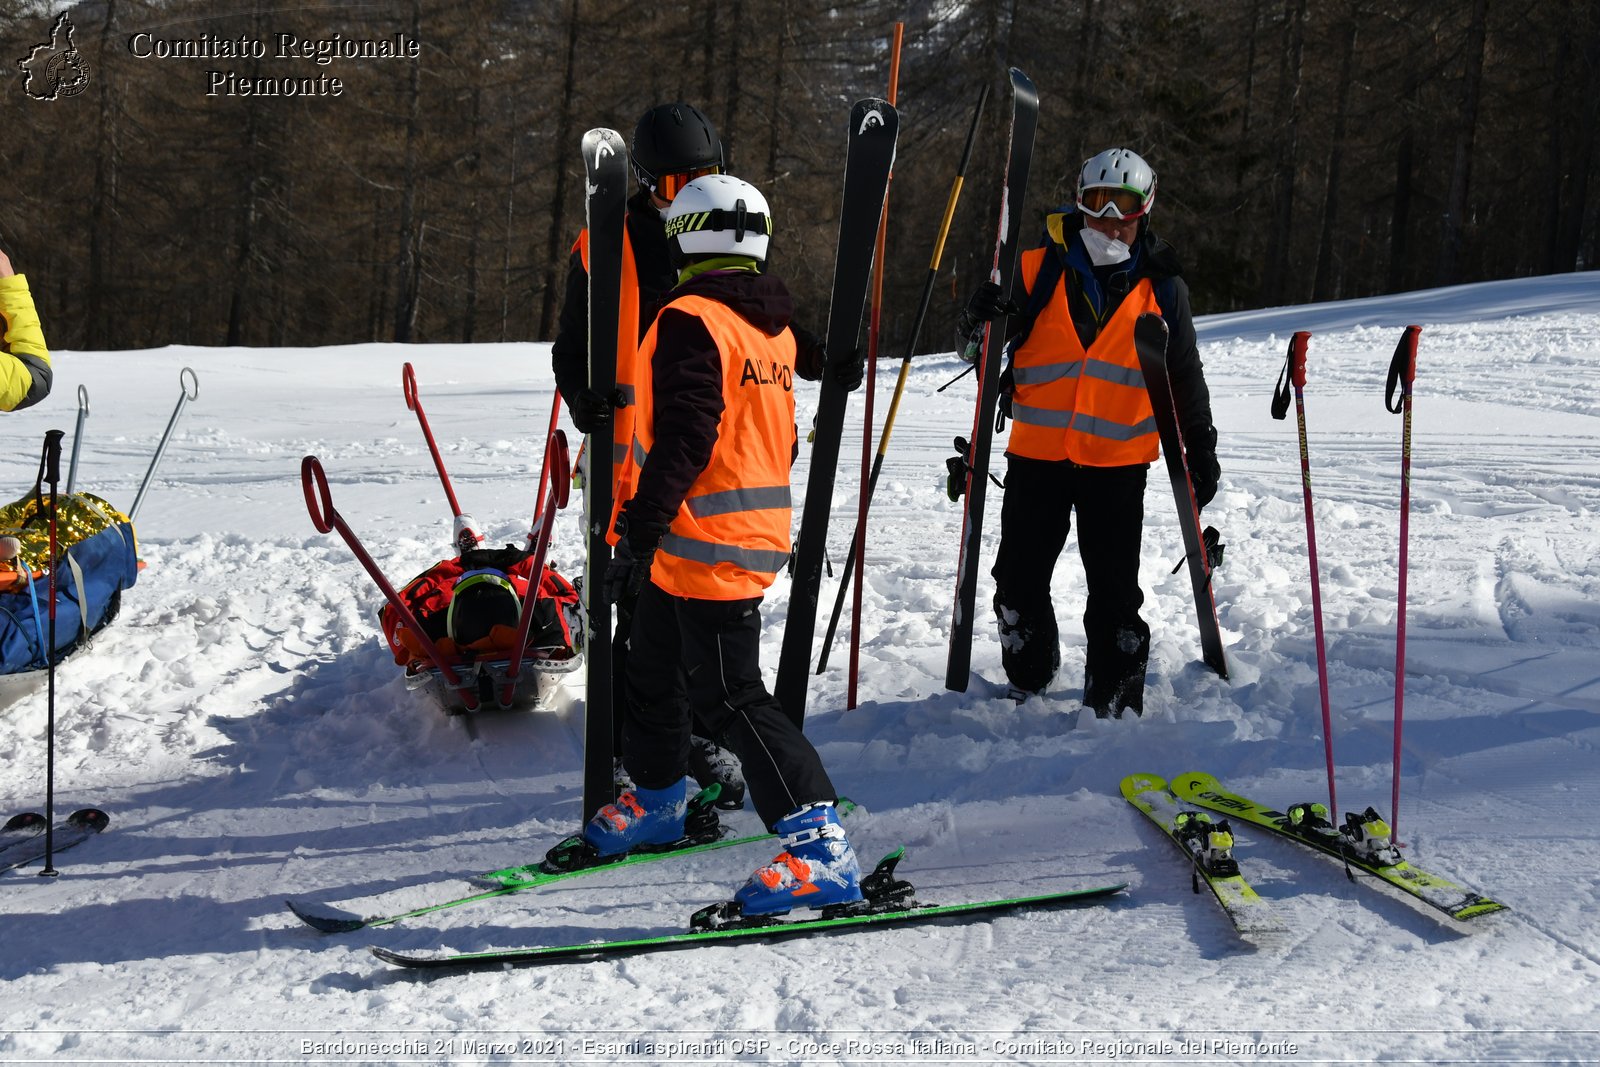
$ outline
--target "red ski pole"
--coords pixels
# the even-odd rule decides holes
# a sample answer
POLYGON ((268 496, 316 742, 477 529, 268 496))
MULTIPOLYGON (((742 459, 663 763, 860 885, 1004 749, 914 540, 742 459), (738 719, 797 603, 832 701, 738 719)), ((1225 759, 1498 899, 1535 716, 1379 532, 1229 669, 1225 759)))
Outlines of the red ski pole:
POLYGON ((418 396, 417 385, 412 365, 407 361, 403 366, 402 377, 403 392, 408 409, 416 414, 455 520, 455 543, 460 551, 469 550, 481 542, 482 538, 473 527, 470 517, 465 516, 459 504, 446 468, 418 396))
POLYGON ((1396 649, 1392 797, 1390 826, 1393 844, 1399 847, 1398 821, 1401 781, 1402 736, 1405 669, 1411 444, 1412 438, 1412 404, 1419 326, 1410 325, 1405 330, 1392 358, 1386 386, 1385 405, 1389 412, 1403 415, 1400 520, 1398 571, 1398 611, 1396 649), (1397 384, 1402 392, 1397 404, 1395 396, 1397 384))
POLYGON ((565 507, 568 501, 571 483, 567 441, 563 430, 553 429, 548 439, 545 454, 545 473, 553 473, 547 497, 543 495, 544 485, 541 477, 541 497, 536 505, 538 509, 533 528, 537 533, 532 568, 529 573, 528 588, 520 610, 516 639, 499 698, 501 705, 509 707, 513 700, 538 597, 557 510, 565 507))
MULTIPOLYGON (((873 424, 877 358, 879 343, 884 280, 886 271, 885 258, 888 217, 888 195, 886 191, 876 239, 873 287, 870 313, 864 402, 861 483, 858 499, 858 519, 854 548, 855 563, 852 602, 852 624, 848 664, 847 711, 857 708, 858 680, 866 525, 871 492, 870 486, 873 449, 873 424)), ((896 104, 901 48, 905 24, 897 22, 894 28, 887 99, 891 105, 896 104)), ((847 573, 842 580, 848 583, 852 578, 847 573)))
POLYGON ((1306 421, 1303 394, 1306 377, 1306 351, 1310 333, 1298 330, 1291 339, 1284 370, 1280 376, 1272 404, 1272 417, 1282 420, 1286 415, 1291 384, 1297 416, 1311 587, 1315 642, 1328 778, 1330 822, 1337 823, 1338 817, 1335 783, 1335 771, 1319 573, 1316 544, 1306 421))
POLYGON ((409 607, 395 590, 334 506, 325 473, 317 457, 307 455, 302 462, 302 486, 309 514, 316 529, 325 534, 336 530, 361 563, 406 627, 413 633, 446 684, 457 692, 467 710, 475 710, 479 703, 476 685, 464 684, 441 651, 428 635, 409 607))
MULTIPOLYGON (((536 509, 544 500, 549 480, 552 457, 552 443, 556 435, 561 405, 561 395, 558 388, 554 393, 550 418, 546 438, 547 443, 542 462, 539 483, 536 498, 536 509)), ((535 513, 534 522, 527 537, 527 547, 532 550, 541 531, 542 511, 535 513)), ((567 458, 565 433, 561 436, 562 450, 562 464, 568 471, 567 480, 570 481, 570 463, 567 458)), ((567 497, 564 491, 559 507, 565 507, 567 497)))

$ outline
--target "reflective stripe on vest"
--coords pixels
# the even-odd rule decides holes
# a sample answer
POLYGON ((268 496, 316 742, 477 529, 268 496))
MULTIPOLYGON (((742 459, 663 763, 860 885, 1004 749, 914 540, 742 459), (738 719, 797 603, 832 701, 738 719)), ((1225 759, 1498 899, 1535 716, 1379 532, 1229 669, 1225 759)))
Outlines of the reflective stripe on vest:
MULTIPOLYGON (((689 490, 656 554, 651 580, 672 595, 704 600, 732 600, 759 597, 789 560, 792 499, 788 474, 796 438, 792 384, 796 342, 788 329, 771 338, 722 303, 703 296, 683 295, 666 306, 699 317, 721 354, 723 409, 710 459, 689 490)), ((653 323, 640 348, 634 447, 622 476, 631 493, 654 445, 654 401, 651 368, 657 340, 657 326, 653 323)))
MULTIPOLYGON (((1133 342, 1133 325, 1141 312, 1160 312, 1150 279, 1141 279, 1114 312, 1086 352, 1071 318, 1066 295, 1067 278, 1063 278, 1038 314, 1023 345, 1014 352, 1012 367, 1014 390, 1008 454, 1050 461, 1067 460, 1087 466, 1119 466, 1153 462, 1159 456, 1159 441, 1152 408, 1133 342)), ((1052 246, 1022 253, 1023 283, 1031 289, 1052 246)))

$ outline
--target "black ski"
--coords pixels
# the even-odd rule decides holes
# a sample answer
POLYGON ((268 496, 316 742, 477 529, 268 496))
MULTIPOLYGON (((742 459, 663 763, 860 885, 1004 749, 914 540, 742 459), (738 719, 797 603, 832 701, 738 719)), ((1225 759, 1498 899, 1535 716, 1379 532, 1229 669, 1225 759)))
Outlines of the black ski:
POLYGON ((824 909, 818 917, 795 919, 769 917, 727 918, 731 904, 713 905, 696 913, 689 932, 566 945, 465 952, 404 953, 373 946, 372 953, 385 962, 411 968, 496 968, 508 965, 535 965, 610 958, 752 940, 766 940, 855 931, 868 927, 932 922, 949 918, 973 920, 1004 912, 1102 902, 1126 888, 1126 883, 1022 897, 947 905, 930 905, 916 902, 912 885, 897 878, 894 870, 904 850, 898 850, 884 859, 862 883, 864 900, 859 904, 824 909))
MULTIPOLYGON (((970 681, 972 640, 983 521, 1002 358, 1009 319, 1003 315, 987 325, 977 367, 979 383, 973 428, 963 462, 965 503, 959 547, 955 604, 948 652, 946 688, 965 693, 970 681)), ((991 277, 1008 300, 1011 294, 1020 251, 1019 238, 1038 114, 1037 88, 1023 72, 1013 67, 1010 71, 1012 110, 1008 159, 991 277)))
MULTIPOLYGON (((98 808, 85 808, 74 812, 53 830, 51 843, 53 853, 59 853, 75 846, 104 830, 109 825, 109 816, 98 808)), ((25 836, 0 850, 0 873, 24 865, 45 855, 47 842, 40 817, 38 823, 27 820, 19 829, 25 836)), ((8 822, 7 831, 12 827, 8 822)))
MULTIPOLYGON (((585 500, 588 546, 583 591, 587 640, 584 730, 583 823, 614 799, 613 758, 612 626, 610 606, 603 597, 603 576, 612 556, 607 536, 613 504, 613 444, 609 425, 603 434, 591 435, 586 447, 585 500)), ((610 396, 616 388, 617 335, 621 301, 621 277, 628 176, 628 152, 618 132, 600 127, 584 134, 582 147, 587 180, 586 213, 589 260, 588 267, 589 387, 603 396, 610 396)))
POLYGON ((0 830, 0 857, 13 845, 28 841, 45 830, 46 822, 45 817, 36 812, 23 812, 10 818, 0 830))
POLYGON ((1135 343, 1146 387, 1149 393, 1163 453, 1176 504, 1196 608, 1203 660, 1225 680, 1229 675, 1217 617, 1211 579, 1212 572, 1211 545, 1216 543, 1216 536, 1203 534, 1190 480, 1175 403, 1167 370, 1168 328, 1160 315, 1148 312, 1141 315, 1135 325, 1135 343))
MULTIPOLYGON (((825 343, 830 362, 857 349, 872 270, 873 251, 895 153, 899 115, 888 101, 868 98, 857 102, 851 110, 843 195, 831 301, 825 343)), ((774 695, 796 725, 803 722, 827 531, 848 393, 823 371, 804 506, 794 557, 793 576, 774 695)))

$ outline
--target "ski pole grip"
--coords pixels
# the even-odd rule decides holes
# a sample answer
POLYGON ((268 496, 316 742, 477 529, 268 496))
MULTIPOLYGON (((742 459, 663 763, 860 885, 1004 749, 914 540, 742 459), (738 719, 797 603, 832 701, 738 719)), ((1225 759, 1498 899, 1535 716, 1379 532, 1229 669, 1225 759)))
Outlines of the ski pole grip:
POLYGON ((1291 337, 1285 363, 1274 389, 1270 413, 1275 420, 1282 420, 1286 417, 1293 394, 1303 389, 1305 382, 1305 367, 1307 343, 1310 333, 1300 330, 1291 337))
POLYGON ((1310 333, 1306 331, 1298 331, 1292 336, 1289 352, 1289 359, 1291 378, 1295 389, 1303 389, 1306 382, 1306 369, 1307 349, 1310 333))
POLYGON ((1385 407, 1391 413, 1400 414, 1404 407, 1404 399, 1411 396, 1414 378, 1417 344, 1421 327, 1414 325, 1406 327, 1393 356, 1389 369, 1385 395, 1385 407), (1401 390, 1401 399, 1397 402, 1395 395, 1397 385, 1401 390))
POLYGON ((332 502, 330 489, 322 466, 316 456, 307 455, 302 461, 302 485, 309 514, 314 526, 319 533, 326 534, 332 532, 337 514, 332 502))
POLYGON ((48 430, 45 435, 43 450, 43 459, 44 469, 43 480, 53 487, 59 483, 60 473, 61 443, 64 436, 64 431, 58 430, 48 430))
POLYGON ((551 492, 557 509, 565 508, 569 501, 571 482, 571 465, 567 440, 564 430, 556 429, 551 434, 547 444, 547 453, 551 458, 552 469, 551 492))
POLYGON ((416 411, 418 397, 416 380, 412 363, 407 362, 402 365, 402 385, 405 402, 408 410, 416 411))

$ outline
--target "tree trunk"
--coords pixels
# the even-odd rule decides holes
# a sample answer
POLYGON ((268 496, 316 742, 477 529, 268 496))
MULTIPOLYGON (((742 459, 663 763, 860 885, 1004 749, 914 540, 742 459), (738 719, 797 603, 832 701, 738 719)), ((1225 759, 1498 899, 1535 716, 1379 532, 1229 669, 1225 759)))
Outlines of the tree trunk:
POLYGON ((111 240, 115 223, 118 162, 117 124, 111 99, 111 68, 108 60, 116 11, 116 0, 108 0, 99 44, 97 77, 98 85, 97 143, 89 233, 89 272, 85 310, 88 327, 86 334, 87 348, 104 349, 112 347, 113 339, 105 299, 111 272, 111 240))
POLYGON ((573 129, 576 86, 576 60, 579 35, 579 0, 571 0, 568 18, 568 40, 560 108, 553 148, 550 154, 556 163, 545 258, 543 294, 538 338, 552 339, 559 307, 557 298, 565 292, 561 280, 567 259, 563 254, 566 227, 564 213, 573 143, 573 129))
POLYGON ((1404 290, 1408 268, 1411 204, 1413 185, 1415 142, 1415 117, 1419 108, 1420 77, 1417 65, 1411 64, 1407 68, 1401 107, 1404 123, 1395 151, 1395 173, 1390 234, 1390 244, 1387 286, 1389 293, 1404 290))
POLYGON ((1275 115, 1279 150, 1274 167, 1272 227, 1268 240, 1261 294, 1263 305, 1279 305, 1286 299, 1292 237, 1300 115, 1300 94, 1303 76, 1304 30, 1308 0, 1287 0, 1284 48, 1280 62, 1279 83, 1275 115))
POLYGON ((772 72, 771 109, 769 119, 766 181, 769 195, 778 178, 778 166, 779 146, 781 138, 783 107, 785 87, 786 55, 791 29, 791 10, 789 0, 782 0, 779 22, 780 27, 777 39, 777 53, 772 72))
POLYGON ((1361 16, 1359 10, 1348 13, 1343 32, 1339 81, 1336 93, 1336 110, 1328 160, 1322 224, 1313 289, 1313 300, 1319 302, 1338 298, 1340 286, 1335 273, 1334 246, 1337 238, 1341 171, 1346 145, 1347 114, 1349 110, 1356 39, 1361 16))
MULTIPOLYGON (((410 63, 400 216, 397 276, 400 286, 395 311, 394 341, 404 343, 411 342, 416 320, 419 300, 418 284, 420 268, 420 236, 416 219, 417 188, 419 181, 417 151, 420 127, 420 57, 410 63)), ((411 9, 412 19, 410 31, 414 40, 420 40, 420 0, 413 0, 411 9)))
POLYGON ((1468 203, 1471 166, 1482 86, 1482 73, 1486 40, 1487 0, 1473 0, 1471 20, 1468 30, 1460 120, 1456 134, 1454 156, 1443 224, 1435 284, 1441 286, 1457 282, 1468 203))

